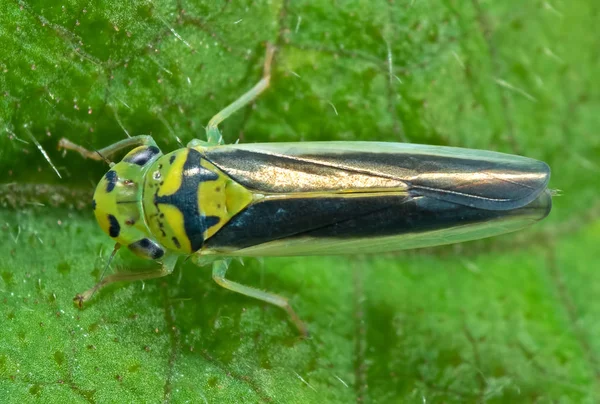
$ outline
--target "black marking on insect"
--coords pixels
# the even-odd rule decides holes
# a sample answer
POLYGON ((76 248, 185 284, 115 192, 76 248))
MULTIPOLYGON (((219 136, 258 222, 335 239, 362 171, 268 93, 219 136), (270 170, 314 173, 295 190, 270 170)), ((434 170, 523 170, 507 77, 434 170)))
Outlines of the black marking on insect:
POLYGON ((175 154, 174 156, 173 154, 169 159, 169 164, 171 164, 172 165, 176 158, 175 154))
POLYGON ((125 158, 123 161, 141 166, 143 166, 150 160, 155 156, 161 152, 157 147, 153 146, 149 146, 143 149, 142 149, 134 154, 125 158))
POLYGON ((106 192, 108 193, 112 191, 115 187, 118 180, 118 176, 116 172, 112 170, 110 170, 105 174, 105 178, 107 182, 106 188, 106 192))
POLYGON ((136 242, 129 244, 128 248, 137 253, 142 254, 153 259, 158 259, 164 255, 164 250, 157 244, 153 241, 147 238, 144 238, 136 242))
POLYGON ((201 166, 201 154, 197 151, 193 149, 188 149, 188 154, 185 162, 183 166, 182 181, 178 190, 174 194, 164 196, 154 195, 154 204, 169 204, 179 209, 183 216, 184 222, 184 228, 187 236, 190 241, 192 251, 196 251, 201 248, 204 241, 204 234, 207 229, 217 224, 220 219, 216 216, 204 216, 200 214, 198 207, 198 189, 201 183, 207 181, 214 181, 218 179, 218 175, 201 166))
POLYGON ((126 225, 131 226, 134 224, 135 224, 135 220, 133 219, 127 219, 125 222, 126 225))
POLYGON ((109 235, 114 238, 119 236, 120 232, 120 225, 118 221, 115 216, 109 214, 108 216, 109 224, 109 235))
POLYGON ((172 239, 173 243, 175 244, 178 249, 182 248, 181 247, 179 240, 178 241, 177 237, 173 236, 172 239))
POLYGON ((94 198, 92 201, 92 207, 94 211, 96 208, 96 201, 94 198))

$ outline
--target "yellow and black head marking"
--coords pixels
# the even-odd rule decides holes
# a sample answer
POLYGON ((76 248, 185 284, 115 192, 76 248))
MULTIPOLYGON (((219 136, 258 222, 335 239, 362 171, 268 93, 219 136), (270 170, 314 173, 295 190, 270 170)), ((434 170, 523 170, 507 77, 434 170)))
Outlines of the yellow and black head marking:
POLYGON ((151 259, 159 259, 168 251, 187 254, 201 250, 205 240, 212 236, 234 216, 252 202, 253 194, 234 181, 202 156, 201 150, 190 148, 180 149, 163 156, 157 147, 148 145, 135 148, 126 155, 122 161, 112 166, 97 186, 92 205, 101 228, 118 243, 126 246, 138 256, 151 259))
POLYGON ((201 152, 191 147, 175 151, 156 160, 147 173, 144 198, 144 210, 148 226, 160 243, 169 249, 182 253, 192 253, 202 248, 204 241, 215 233, 235 215, 252 201, 252 194, 232 180, 217 168, 203 158, 201 152))
POLYGON ((158 244, 149 233, 145 222, 142 207, 142 200, 144 185, 144 177, 150 164, 162 155, 159 149, 154 146, 140 146, 129 152, 122 161, 112 166, 99 183, 94 194, 92 204, 96 218, 102 230, 118 243, 126 246, 139 256, 146 258, 157 259, 163 256, 165 252, 163 247, 158 244))

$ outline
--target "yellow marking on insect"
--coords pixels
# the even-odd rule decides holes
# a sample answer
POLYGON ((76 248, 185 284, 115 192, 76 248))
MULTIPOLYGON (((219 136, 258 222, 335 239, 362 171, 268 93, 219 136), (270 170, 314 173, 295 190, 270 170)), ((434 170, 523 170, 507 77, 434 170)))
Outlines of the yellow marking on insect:
POLYGON ((198 191, 199 212, 206 216, 214 216, 219 217, 219 222, 215 225, 207 229, 204 234, 204 239, 208 239, 224 226, 229 220, 247 206, 253 199, 252 193, 242 186, 234 181, 223 173, 211 163, 203 159, 201 163, 202 166, 218 176, 217 180, 205 181, 200 184, 198 191))
POLYGON ((252 202, 254 198, 253 194, 246 189, 246 188, 234 181, 229 181, 225 190, 226 196, 226 202, 227 210, 231 216, 228 217, 232 217, 243 209, 252 202))
MULTIPOLYGON (((162 181, 164 181, 160 188, 159 196, 164 196, 174 194, 181 186, 183 178, 183 168, 187 158, 189 151, 185 149, 174 155, 176 156, 175 160, 168 168, 168 170, 163 169, 167 173, 162 181)), ((154 173, 150 173, 150 175, 154 175, 154 173)))
POLYGON ((309 198, 319 199, 328 198, 340 200, 345 199, 357 198, 391 196, 405 197, 410 194, 402 189, 385 189, 383 190, 349 190, 349 193, 345 190, 335 193, 319 191, 315 192, 308 192, 292 194, 266 194, 264 195, 254 194, 255 199, 272 200, 310 199, 309 198))
MULTIPOLYGON (((96 218, 101 230, 108 234, 109 232, 110 222, 109 224, 108 216, 105 214, 95 214, 96 218)), ((106 204, 103 204, 103 208, 105 209, 107 208, 106 204)))
MULTIPOLYGON (((163 245, 169 249, 174 250, 180 250, 188 253, 192 253, 191 243, 186 233, 184 225, 184 217, 181 211, 177 207, 166 204, 160 204, 160 212, 164 214, 164 224, 170 228, 164 230, 169 234, 173 234, 176 237, 180 244, 180 248, 176 246, 175 242, 171 239, 166 238, 162 239, 163 245)), ((160 230, 156 233, 155 234, 160 233, 160 230)))
POLYGON ((107 214, 117 215, 118 209, 116 198, 116 192, 114 193, 106 192, 107 181, 104 177, 99 183, 94 194, 94 199, 96 206, 94 213, 99 225, 104 232, 108 234, 109 233, 110 223, 107 214))

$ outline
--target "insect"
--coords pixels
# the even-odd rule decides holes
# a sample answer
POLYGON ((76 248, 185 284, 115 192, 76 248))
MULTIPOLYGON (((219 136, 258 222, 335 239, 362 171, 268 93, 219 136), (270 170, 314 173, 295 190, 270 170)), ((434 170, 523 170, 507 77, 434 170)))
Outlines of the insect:
POLYGON ((80 304, 90 299, 96 290, 113 282, 161 277, 171 273, 179 257, 186 256, 199 265, 212 263, 214 280, 224 288, 282 307, 302 334, 307 335, 307 328, 283 297, 234 282, 225 277, 232 257, 282 256, 375 253, 461 242, 511 232, 543 219, 551 211, 551 193, 547 188, 551 170, 545 163, 528 158, 487 151, 396 143, 360 142, 324 142, 245 144, 224 145, 218 124, 251 101, 269 86, 272 48, 268 48, 264 76, 254 87, 212 118, 207 127, 207 141, 193 140, 184 148, 164 154, 150 136, 132 136, 93 153, 63 138, 60 147, 80 152, 85 157, 99 160, 125 150, 130 150, 119 163, 113 163, 96 188, 93 201, 95 216, 100 226, 116 243, 112 258, 120 246, 125 246, 141 257, 157 261, 161 267, 153 271, 115 274, 105 277, 92 288, 74 298, 80 304))

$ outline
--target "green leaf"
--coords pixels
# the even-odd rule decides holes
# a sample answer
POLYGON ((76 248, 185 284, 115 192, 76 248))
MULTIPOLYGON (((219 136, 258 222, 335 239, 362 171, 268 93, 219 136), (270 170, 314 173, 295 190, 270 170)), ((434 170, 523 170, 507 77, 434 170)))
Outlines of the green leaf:
MULTIPOLYGON (((600 337, 597 269, 600 258, 600 208, 598 182, 600 154, 600 90, 597 28, 600 5, 597 1, 374 1, 159 1, 101 2, 4 1, 0 6, 0 174, 0 321, 0 396, 9 401, 76 402, 482 402, 597 402, 600 394, 600 337), (82 311, 74 306, 71 297, 95 284, 113 246, 93 221, 87 199, 106 166, 56 149, 61 136, 97 149, 130 135, 151 134, 165 151, 204 134, 203 127, 214 114, 260 80, 266 41, 277 46, 270 89, 253 105, 230 118, 221 126, 227 141, 384 140, 481 148, 525 155, 548 162, 554 171, 551 186, 562 191, 548 220, 520 233, 448 247, 377 256, 267 259, 236 264, 230 272, 234 280, 287 296, 312 333, 310 339, 302 340, 281 310, 232 293, 213 285, 209 270, 184 263, 168 278, 106 287, 82 311)), ((119 254, 112 269, 125 271, 145 265, 127 253, 119 254)))

